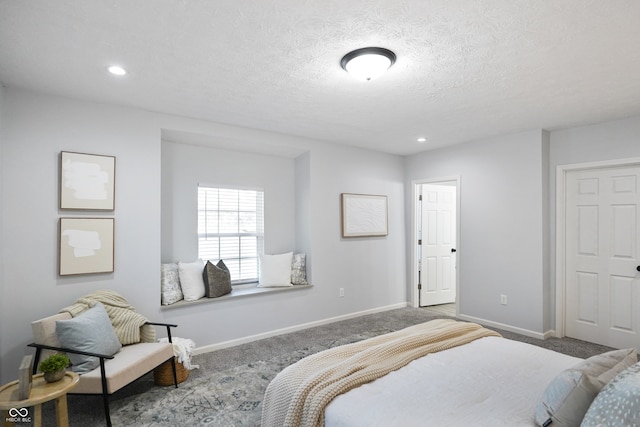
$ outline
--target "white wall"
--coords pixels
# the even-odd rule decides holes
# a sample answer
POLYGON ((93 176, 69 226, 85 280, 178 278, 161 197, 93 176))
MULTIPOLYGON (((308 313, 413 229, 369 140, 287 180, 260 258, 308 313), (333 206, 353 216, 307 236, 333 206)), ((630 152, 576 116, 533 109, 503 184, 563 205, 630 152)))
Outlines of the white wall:
POLYGON ((244 152, 163 141, 162 146, 162 243, 161 258, 162 262, 195 261, 198 257, 197 222, 197 188, 199 183, 220 186, 263 188, 265 194, 265 253, 272 254, 298 250, 295 246, 295 220, 296 214, 295 191, 295 160, 291 158, 244 152))
MULTIPOLYGON (((308 271, 313 288, 285 293, 261 295, 254 297, 218 301, 187 307, 164 309, 163 315, 181 325, 181 329, 200 346, 218 343, 328 318, 399 304, 406 303, 405 282, 403 173, 401 157, 314 141, 278 136, 283 143, 297 143, 301 153, 294 159, 202 147, 188 147, 181 144, 163 144, 163 166, 172 161, 166 154, 178 155, 180 164, 192 156, 202 155, 204 163, 220 155, 221 161, 239 167, 238 162, 246 162, 254 169, 253 176, 258 179, 272 173, 276 175, 262 180, 274 184, 281 181, 282 190, 295 196, 295 207, 288 201, 271 213, 289 223, 284 235, 268 249, 275 251, 296 249, 307 253, 308 271), (388 194, 390 202, 390 235, 383 238, 341 239, 340 234, 340 192, 388 194), (339 298, 339 288, 345 288, 345 297, 339 298), (280 172, 274 171, 274 167, 281 168, 280 172)), ((195 206, 189 208, 184 204, 171 201, 174 217, 195 217, 195 206)), ((217 124, 197 129, 214 141, 221 132, 217 124)), ((171 118, 170 128, 181 129, 193 127, 191 122, 171 118)), ((238 130, 237 137, 242 138, 245 130, 238 130)), ((188 186, 197 181, 191 176, 188 186)), ((196 166, 196 174, 202 169, 196 166)), ((163 180, 169 177, 163 172, 163 180)), ((237 176, 235 171, 228 176, 237 176)), ((180 258, 175 253, 171 258, 180 258)))
MULTIPOLYGON (((550 274, 555 284, 556 258, 556 217, 555 213, 556 205, 556 174, 558 165, 566 165, 591 162, 632 158, 640 158, 640 117, 633 117, 628 119, 613 121, 592 125, 551 132, 550 139, 550 177, 549 181, 550 191, 550 241, 551 245, 550 256, 550 274)), ((550 304, 553 309, 550 315, 550 324, 555 328, 555 286, 553 286, 550 293, 550 304)))
MULTIPOLYGON (((607 122, 586 126, 551 132, 551 146, 550 159, 552 176, 555 177, 555 170, 558 165, 565 165, 579 163, 639 157, 640 153, 640 117, 633 117, 627 119, 607 122)), ((552 189, 556 184, 552 183, 552 189)))
POLYGON ((405 225, 404 221, 403 158, 353 148, 323 145, 314 147, 310 154, 310 192, 311 251, 313 259, 313 281, 319 304, 326 304, 331 315, 338 315, 343 312, 364 310, 370 307, 378 307, 407 301, 406 286, 406 255, 404 245, 405 225), (341 212, 340 193, 354 193, 388 195, 389 235, 385 237, 341 238, 341 212), (345 298, 337 298, 339 287, 345 288, 345 298))
POLYGON ((296 202, 295 217, 295 246, 298 251, 306 253, 306 269, 307 279, 309 283, 313 283, 313 256, 311 252, 311 211, 310 207, 311 203, 310 197, 311 193, 310 166, 310 153, 306 152, 297 156, 295 160, 295 198, 296 202))
MULTIPOLYGON (((537 335, 551 331, 555 326, 555 247, 556 169, 558 165, 640 157, 640 116, 632 118, 550 132, 536 131, 487 139, 406 157, 406 169, 407 225, 412 222, 411 181, 461 175, 461 243, 458 254, 460 279, 460 312, 463 317, 504 325, 537 335), (506 307, 499 304, 499 294, 507 294, 509 303, 506 307)), ((408 228, 407 241, 411 242, 411 230, 408 228)), ((406 251, 410 254, 412 244, 408 243, 406 251)), ((414 285, 409 283, 409 296, 414 285)))
POLYGON ((555 306, 550 295, 555 291, 555 279, 551 274, 551 261, 550 259, 552 242, 550 238, 551 221, 550 212, 550 200, 551 196, 550 189, 550 133, 547 131, 542 131, 542 170, 541 181, 543 196, 541 207, 542 216, 543 254, 543 293, 542 297, 543 305, 543 330, 545 333, 553 330, 552 317, 555 312, 555 306))
POLYGON ((2 236, 0 265, 5 266, 0 277, 3 303, 0 319, 1 353, 1 383, 14 379, 19 361, 31 339, 30 322, 55 312, 80 296, 100 288, 111 288, 124 295, 138 310, 152 320, 177 322, 180 326, 175 335, 193 338, 200 347, 342 315, 391 306, 406 301, 404 227, 403 163, 400 157, 320 142, 115 106, 78 101, 8 88, 1 99, 2 122, 0 167, 2 236), (288 205, 282 215, 308 230, 308 237, 297 231, 283 239, 311 252, 314 288, 215 302, 190 307, 161 310, 159 299, 159 265, 161 261, 161 134, 164 129, 173 129, 205 135, 232 145, 245 142, 277 148, 296 146, 304 155, 294 161, 294 173, 288 165, 287 176, 296 181, 299 168, 307 168, 306 182, 290 184, 296 200, 308 198, 308 210, 297 209, 292 217, 288 205), (62 278, 57 275, 57 221, 62 216, 90 216, 90 213, 62 212, 58 210, 58 158, 60 151, 73 151, 116 156, 116 211, 95 216, 115 216, 115 273, 62 278), (390 234, 384 238, 344 240, 340 238, 340 192, 386 194, 389 198, 390 234), (344 299, 337 296, 340 286, 346 290, 344 299))
MULTIPOLYGON (((0 165, 3 164, 2 160, 3 154, 5 103, 5 89, 1 81, 0 83, 0 165)), ((4 284, 4 262, 3 251, 4 245, 0 244, 0 313, 5 312, 5 307, 8 297, 4 284)), ((3 215, 4 209, 1 208, 4 203, 3 180, 3 174, 0 172, 0 243, 5 240, 4 236, 3 215)), ((4 336, 0 328, 0 355, 4 354, 3 348, 4 336)))
POLYGON ((99 104, 87 104, 10 89, 6 90, 3 126, 2 187, 2 251, 4 270, 2 285, 5 303, 0 319, 2 340, 2 383, 15 378, 20 357, 27 351, 26 344, 32 341, 30 322, 46 315, 53 314, 83 294, 102 288, 111 288, 124 294, 140 309, 154 315, 158 311, 149 296, 157 281, 160 252, 160 218, 157 211, 160 204, 160 158, 159 131, 145 112, 99 104), (59 154, 61 150, 113 155, 117 157, 116 196, 116 212, 110 213, 62 212, 58 210, 58 170, 59 154), (57 276, 58 219, 64 216, 115 216, 115 273, 83 276, 57 276))
MULTIPOLYGON (((423 153, 406 158, 406 195, 409 200, 412 192, 412 181, 445 177, 460 176, 461 219, 460 244, 458 248, 459 304, 460 314, 469 318, 507 325, 536 333, 543 333, 543 289, 546 279, 544 265, 549 250, 545 245, 544 229, 547 213, 542 207, 549 194, 543 179, 545 143, 542 131, 532 131, 513 135, 502 136, 423 153), (500 305, 500 294, 508 295, 508 305, 500 305)), ((412 223, 412 203, 407 201, 407 225, 412 223)), ((414 242, 409 229, 406 242, 414 242)), ((407 253, 411 252, 411 243, 407 243, 407 253)))

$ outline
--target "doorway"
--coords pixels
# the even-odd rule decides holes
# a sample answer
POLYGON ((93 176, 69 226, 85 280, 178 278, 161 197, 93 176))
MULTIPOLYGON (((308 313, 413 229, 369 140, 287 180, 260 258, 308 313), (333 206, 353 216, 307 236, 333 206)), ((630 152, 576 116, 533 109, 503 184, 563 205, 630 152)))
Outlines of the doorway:
POLYGON ((557 258, 557 312, 556 319, 558 335, 571 337, 616 348, 640 347, 640 240, 640 161, 631 160, 603 163, 558 167, 557 258))
POLYGON ((459 177, 428 180, 414 182, 415 225, 414 230, 414 280, 415 286, 414 297, 415 305, 421 307, 445 304, 455 304, 457 314, 458 288, 457 272, 459 224, 459 177))

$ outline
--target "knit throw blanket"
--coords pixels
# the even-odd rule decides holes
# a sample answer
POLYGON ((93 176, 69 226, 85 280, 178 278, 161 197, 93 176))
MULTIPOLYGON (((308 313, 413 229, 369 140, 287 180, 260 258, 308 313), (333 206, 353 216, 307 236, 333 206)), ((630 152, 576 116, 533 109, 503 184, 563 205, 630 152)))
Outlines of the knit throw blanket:
POLYGON ((151 325, 146 325, 147 319, 136 311, 122 296, 111 290, 99 290, 84 296, 80 298, 73 304, 60 310, 60 312, 67 312, 74 318, 84 311, 92 307, 99 302, 103 304, 114 328, 116 334, 122 345, 132 344, 142 342, 156 342, 155 328, 151 325))
POLYGON ((262 427, 275 427, 322 426, 324 422, 324 409, 335 397, 361 385, 370 382, 404 366, 416 359, 428 354, 468 343, 476 339, 489 336, 501 336, 496 332, 486 329, 476 324, 456 321, 449 319, 437 319, 398 331, 350 344, 326 350, 309 356, 286 368, 276 376, 268 386, 263 400, 262 427))

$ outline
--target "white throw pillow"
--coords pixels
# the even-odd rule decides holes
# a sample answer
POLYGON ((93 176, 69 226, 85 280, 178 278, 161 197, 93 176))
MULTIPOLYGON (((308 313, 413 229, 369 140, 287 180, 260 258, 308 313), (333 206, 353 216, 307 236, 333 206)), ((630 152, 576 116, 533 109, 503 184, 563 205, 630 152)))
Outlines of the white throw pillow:
POLYGON ((271 255, 260 255, 260 275, 258 287, 284 287, 293 286, 291 282, 291 268, 293 252, 283 253, 285 254, 271 255))
POLYGON ((204 297, 205 295, 205 289, 203 277, 204 265, 204 261, 200 259, 190 263, 180 262, 178 264, 180 283, 185 301, 194 301, 204 297))

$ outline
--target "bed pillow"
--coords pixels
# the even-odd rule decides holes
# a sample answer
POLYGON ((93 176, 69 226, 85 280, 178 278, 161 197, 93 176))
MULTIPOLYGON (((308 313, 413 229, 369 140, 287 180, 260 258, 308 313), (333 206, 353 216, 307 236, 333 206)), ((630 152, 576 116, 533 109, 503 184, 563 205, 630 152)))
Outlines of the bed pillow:
POLYGON ((306 257, 305 253, 297 253, 293 255, 291 270, 291 283, 294 285, 307 285, 308 283, 306 279, 306 257))
POLYGON ((180 286, 178 264, 176 263, 169 263, 165 264, 161 264, 161 305, 169 305, 183 299, 183 294, 180 286))
POLYGON ((230 273, 228 269, 222 260, 218 260, 220 261, 215 265, 208 260, 203 272, 203 278, 205 289, 205 296, 209 298, 216 298, 227 294, 232 291, 230 273))
POLYGON ((200 259, 192 263, 179 262, 178 266, 180 282, 185 301, 195 301, 205 296, 205 291, 203 278, 204 262, 200 259))
POLYGON ((288 287, 292 286, 291 279, 291 271, 293 252, 288 252, 288 253, 273 255, 260 254, 259 277, 259 282, 258 287, 288 287))
POLYGON ((611 382, 607 384, 594 400, 587 412, 581 425, 585 427, 610 426, 636 426, 640 425, 640 362, 628 368, 616 376, 611 382))
MULTIPOLYGON (((117 353, 122 346, 116 335, 109 317, 102 303, 97 304, 72 319, 56 321, 56 335, 62 347, 77 350, 102 354, 111 356, 117 353)), ((99 366, 99 358, 95 357, 71 353, 67 353, 72 365, 71 369, 80 374, 89 372, 99 366)))
POLYGON ((619 373, 638 361, 635 349, 624 349, 616 350, 591 357, 560 373, 547 387, 537 405, 535 411, 535 421, 537 426, 579 426, 584 416, 592 402, 601 389, 619 373))

